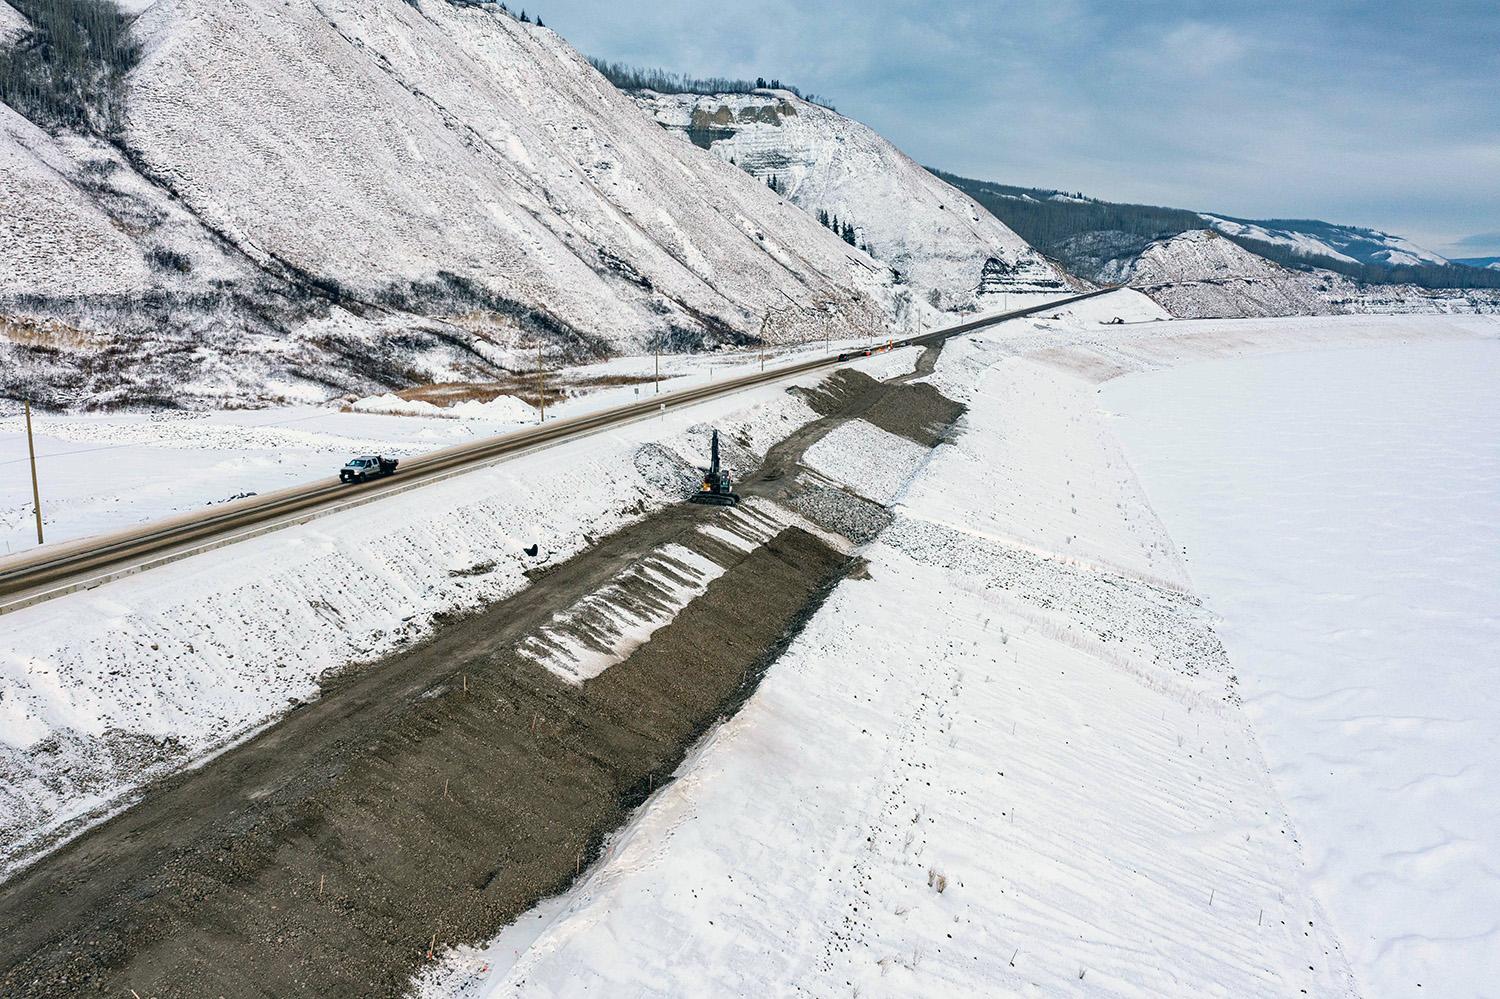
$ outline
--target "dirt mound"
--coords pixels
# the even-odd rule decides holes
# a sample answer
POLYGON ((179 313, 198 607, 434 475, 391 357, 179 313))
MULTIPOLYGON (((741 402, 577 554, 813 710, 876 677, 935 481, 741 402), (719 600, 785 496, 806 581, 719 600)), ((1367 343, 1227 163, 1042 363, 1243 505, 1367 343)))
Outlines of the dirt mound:
POLYGON ((929 383, 896 385, 871 405, 863 415, 864 419, 889 432, 904 437, 924 446, 933 447, 942 441, 951 426, 964 412, 964 406, 944 396, 929 383))

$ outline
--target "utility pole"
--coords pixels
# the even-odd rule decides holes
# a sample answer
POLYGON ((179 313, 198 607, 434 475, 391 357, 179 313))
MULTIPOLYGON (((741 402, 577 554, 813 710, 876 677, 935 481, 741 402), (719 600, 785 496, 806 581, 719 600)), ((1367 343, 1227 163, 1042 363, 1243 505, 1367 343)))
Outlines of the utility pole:
POLYGON ((39 492, 29 399, 23 402, 25 414, 25 418, 32 483, 38 545, 44 545, 42 512, 40 506, 39 492))
POLYGON ((539 423, 545 422, 545 403, 542 358, 542 347, 539 340, 537 350, 537 390, 540 415, 539 423))

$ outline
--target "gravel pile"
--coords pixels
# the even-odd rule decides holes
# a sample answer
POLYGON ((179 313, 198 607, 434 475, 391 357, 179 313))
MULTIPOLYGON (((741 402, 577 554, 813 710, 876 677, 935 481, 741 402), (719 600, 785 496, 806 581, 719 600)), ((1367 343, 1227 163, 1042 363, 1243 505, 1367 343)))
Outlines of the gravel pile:
POLYGON ((819 527, 839 534, 858 544, 864 544, 874 539, 892 520, 892 514, 883 507, 839 489, 820 486, 794 497, 790 503, 796 511, 819 527))

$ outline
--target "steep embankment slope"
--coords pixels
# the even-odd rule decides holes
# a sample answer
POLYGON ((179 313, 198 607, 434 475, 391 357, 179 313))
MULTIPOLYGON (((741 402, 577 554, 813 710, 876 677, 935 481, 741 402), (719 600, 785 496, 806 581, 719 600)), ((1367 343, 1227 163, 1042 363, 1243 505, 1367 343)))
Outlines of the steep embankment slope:
POLYGON ((1146 293, 1178 318, 1221 318, 1331 315, 1357 313, 1500 313, 1500 292, 1486 289, 1430 289, 1409 285, 1363 284, 1323 269, 1298 270, 1284 267, 1257 255, 1210 230, 1195 230, 1149 245, 1124 274, 1130 285, 1146 293))
POLYGON ((867 126, 782 90, 764 90, 749 94, 702 95, 641 93, 637 99, 662 123, 768 183, 773 179, 790 201, 816 216, 823 212, 852 227, 854 241, 897 272, 915 293, 939 308, 955 312, 999 305, 1002 293, 1060 292, 1066 289, 1065 276, 974 200, 932 175, 867 126))
MULTIPOLYGON (((0 344, 43 394, 62 404, 156 397, 185 384, 186 401, 304 397, 493 370, 518 345, 540 339, 575 356, 661 342, 674 346, 742 339, 759 332, 764 312, 789 300, 851 326, 893 318, 895 296, 883 269, 740 171, 666 134, 551 31, 515 20, 498 9, 423 2, 157 0, 134 25, 145 54, 131 76, 122 133, 109 141, 46 135, 6 110, 0 121, 0 154, 6 158, 7 238, 0 248, 0 310, 15 332, 0 344)), ((812 333, 810 312, 772 332, 786 339, 812 333)))

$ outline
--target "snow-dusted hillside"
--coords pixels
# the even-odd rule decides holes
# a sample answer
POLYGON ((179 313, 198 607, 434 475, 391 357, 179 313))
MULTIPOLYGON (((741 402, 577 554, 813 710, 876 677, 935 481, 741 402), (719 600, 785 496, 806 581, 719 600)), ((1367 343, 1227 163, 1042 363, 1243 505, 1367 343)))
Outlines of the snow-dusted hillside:
POLYGON ((1208 230, 1198 230, 1150 245, 1136 260, 1130 272, 1130 282, 1180 318, 1312 315, 1323 315, 1337 312, 1330 304, 1330 296, 1344 291, 1349 282, 1333 274, 1319 280, 1283 268, 1208 230))
POLYGON ((667 134, 556 35, 491 8, 398 0, 155 0, 134 26, 146 53, 131 77, 123 134, 117 143, 46 135, 0 107, 5 239, 0 241, 1 395, 18 395, 24 378, 41 398, 64 404, 146 400, 200 402, 309 398, 492 370, 513 360, 512 348, 539 339, 571 355, 741 340, 758 333, 767 310, 796 302, 793 318, 768 329, 769 337, 822 336, 821 323, 873 326, 908 315, 886 271, 741 171, 667 134))
POLYGON ((783 90, 764 90, 749 94, 704 95, 640 93, 637 99, 665 126, 684 135, 767 183, 773 178, 789 200, 814 216, 823 211, 852 226, 856 242, 898 273, 920 296, 947 311, 963 311, 998 302, 1002 293, 1058 292, 1067 289, 1065 277, 1012 231, 971 198, 932 175, 867 126, 783 90))
POLYGON ((0 44, 4 44, 25 30, 26 24, 25 18, 4 0, 0 0, 0 44))
POLYGON ((1205 221, 1222 233, 1285 247, 1303 256, 1322 256, 1349 263, 1396 266, 1447 265, 1449 260, 1400 236, 1368 228, 1338 225, 1315 220, 1246 220, 1208 214, 1200 214, 1205 221))
POLYGON ((1124 273, 1131 286, 1146 293, 1178 318, 1221 318, 1330 315, 1352 313, 1500 313, 1500 290, 1425 289, 1411 285, 1360 284, 1326 269, 1293 270, 1262 258, 1211 230, 1196 230, 1150 244, 1124 273))

